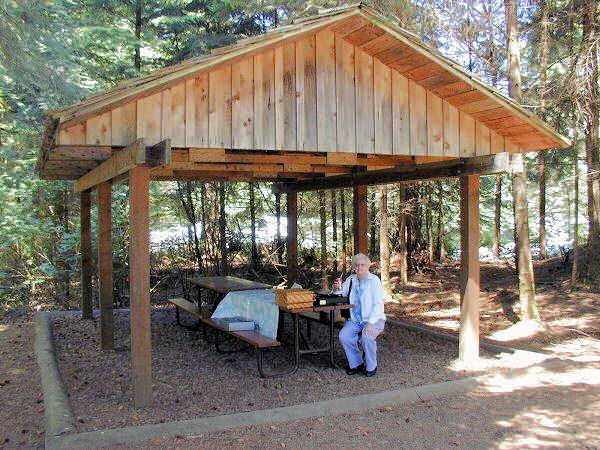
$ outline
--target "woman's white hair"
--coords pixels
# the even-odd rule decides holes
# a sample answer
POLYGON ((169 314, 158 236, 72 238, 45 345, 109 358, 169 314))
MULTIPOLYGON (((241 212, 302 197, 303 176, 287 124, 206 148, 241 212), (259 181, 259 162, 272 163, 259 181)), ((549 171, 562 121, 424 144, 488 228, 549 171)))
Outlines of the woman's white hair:
POLYGON ((353 256, 351 266, 352 270, 354 270, 359 261, 364 261, 367 265, 369 268, 371 264, 371 262, 367 255, 366 255, 362 253, 359 253, 353 256))

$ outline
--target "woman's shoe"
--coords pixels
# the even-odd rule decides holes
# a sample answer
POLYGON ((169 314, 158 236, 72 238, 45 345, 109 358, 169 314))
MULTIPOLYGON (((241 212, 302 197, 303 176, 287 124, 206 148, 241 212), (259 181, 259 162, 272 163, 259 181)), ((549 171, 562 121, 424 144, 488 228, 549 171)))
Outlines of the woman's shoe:
POLYGON ((363 372, 365 368, 363 363, 360 365, 354 368, 347 368, 346 370, 346 374, 349 375, 355 375, 355 374, 363 372))
POLYGON ((377 367, 376 367, 371 371, 366 370, 365 375, 367 377, 372 377, 376 375, 377 371, 377 367))

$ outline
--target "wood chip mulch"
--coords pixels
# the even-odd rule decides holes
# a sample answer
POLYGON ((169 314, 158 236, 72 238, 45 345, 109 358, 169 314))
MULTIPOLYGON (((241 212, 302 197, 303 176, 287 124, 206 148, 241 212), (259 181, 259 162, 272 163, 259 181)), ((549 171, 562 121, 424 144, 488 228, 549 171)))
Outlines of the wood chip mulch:
MULTIPOLYGON (((346 376, 344 370, 329 368, 326 355, 302 357, 299 371, 291 376, 264 380, 258 375, 255 351, 249 348, 239 353, 219 354, 202 339, 202 333, 184 329, 176 324, 174 309, 157 308, 152 311, 153 406, 146 409, 133 409, 131 387, 129 313, 115 313, 115 333, 116 351, 100 351, 98 318, 88 322, 75 317, 56 317, 53 332, 60 370, 69 394, 79 431, 85 431, 213 416, 299 404, 439 382, 475 375, 482 372, 458 370, 452 366, 458 351, 456 344, 431 339, 423 335, 388 325, 383 336, 378 339, 378 375, 373 378, 346 376)), ((291 345, 265 352, 266 368, 282 368, 291 362, 291 345)), ((312 324, 312 339, 315 344, 327 342, 327 329, 324 325, 312 324)), ((336 359, 341 367, 345 363, 345 358, 336 336, 336 359)), ((291 336, 284 332, 283 343, 291 343, 291 336)), ((291 321, 286 319, 285 330, 291 330, 291 321)))

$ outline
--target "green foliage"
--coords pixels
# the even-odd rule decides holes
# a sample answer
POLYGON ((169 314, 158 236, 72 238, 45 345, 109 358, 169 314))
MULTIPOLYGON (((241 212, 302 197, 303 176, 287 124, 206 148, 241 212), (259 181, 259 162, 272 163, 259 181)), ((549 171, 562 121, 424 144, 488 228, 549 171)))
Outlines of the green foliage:
MULTIPOLYGON (((114 86, 118 82, 182 60, 207 54, 213 48, 233 43, 237 39, 258 34, 293 17, 312 15, 321 7, 337 6, 338 2, 288 0, 281 2, 226 0, 143 0, 140 18, 136 21, 136 0, 7 0, 0 4, 0 249, 0 304, 27 304, 38 307, 49 300, 67 308, 77 295, 79 240, 79 201, 69 182, 44 182, 37 179, 34 169, 44 112, 74 103, 94 92, 114 86), (140 51, 140 69, 136 68, 135 53, 140 51)), ((369 5, 420 37, 501 90, 506 88, 503 2, 481 2, 425 0, 410 1, 372 0, 369 5)), ((571 41, 566 2, 550 3, 552 24, 548 79, 550 104, 544 118, 566 134, 572 135, 570 113, 577 88, 570 65, 570 45, 581 45, 580 17, 575 17, 575 32, 571 41)), ((459 196, 457 180, 445 180, 439 185, 442 191, 441 204, 434 183, 413 187, 416 195, 409 208, 399 200, 398 189, 389 188, 389 235, 393 248, 399 244, 397 223, 402 212, 415 221, 424 246, 426 208, 430 208, 435 239, 440 210, 444 227, 444 246, 449 255, 457 256, 460 246, 459 223, 459 196)), ((572 204, 573 182, 571 155, 567 150, 548 154, 548 230, 550 237, 572 233, 572 204)), ((218 183, 190 183, 190 199, 195 217, 204 264, 213 264, 218 252, 218 183)), ((240 265, 248 261, 250 250, 250 211, 248 183, 229 183, 226 187, 229 259, 240 265)), ((535 4, 521 11, 524 45, 523 60, 525 102, 536 112, 539 101, 539 10, 535 4)), ((164 230, 175 226, 192 227, 176 183, 151 184, 151 230, 164 230)), ((309 264, 320 258, 319 203, 315 192, 299 195, 299 236, 301 257, 309 264)), ((129 221, 128 188, 121 185, 113 190, 113 240, 116 277, 126 277, 128 264, 129 221)), ((274 255, 274 220, 275 200, 268 183, 259 183, 255 190, 258 233, 268 237, 259 242, 265 256, 274 255)), ((194 265, 195 251, 193 243, 170 240, 155 251, 152 260, 153 268, 194 265)), ((481 245, 490 247, 493 239, 495 177, 481 177, 481 245)), ((537 232, 537 158, 527 157, 531 232, 535 243, 537 232)), ((512 242, 512 199, 509 178, 503 177, 501 245, 512 242)), ((352 209, 351 190, 344 190, 348 252, 352 246, 352 209)), ((329 196, 327 236, 330 259, 335 249, 329 196)), ((337 251, 341 251, 341 214, 338 194, 337 251)), ((584 211, 585 184, 581 182, 580 211, 584 211)), ((379 212, 379 195, 369 207, 379 212)), ((92 221, 95 235, 96 212, 94 208, 92 221)))

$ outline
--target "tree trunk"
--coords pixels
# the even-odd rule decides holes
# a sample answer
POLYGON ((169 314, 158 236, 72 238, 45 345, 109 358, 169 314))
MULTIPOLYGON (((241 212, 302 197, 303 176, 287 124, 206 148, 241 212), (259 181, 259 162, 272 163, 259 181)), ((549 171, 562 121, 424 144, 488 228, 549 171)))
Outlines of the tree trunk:
MULTIPOLYGON (((548 11, 548 4, 547 0, 539 0, 541 16, 541 30, 540 53, 540 117, 545 120, 546 112, 547 69, 548 61, 548 28, 549 24, 548 11)), ((544 150, 539 153, 539 239, 540 253, 539 257, 542 261, 547 258, 546 241, 546 168, 547 156, 544 150)))
POLYGON ((342 189, 340 192, 340 203, 341 225, 341 234, 342 242, 341 255, 342 265, 341 272, 342 270, 342 275, 346 273, 347 267, 347 238, 346 219, 345 196, 345 191, 342 189))
MULTIPOLYGON (((536 302, 534 276, 529 237, 527 204, 526 201, 526 188, 525 171, 513 173, 513 188, 515 199, 515 222, 518 239, 519 285, 519 289, 521 312, 521 320, 540 320, 536 302)), ((517 164, 522 158, 522 154, 518 153, 512 155, 512 160, 517 164)))
POLYGON ((404 185, 400 183, 399 187, 400 199, 399 203, 400 211, 398 228, 399 226, 399 247, 398 245, 400 279, 402 284, 408 284, 407 244, 406 233, 406 222, 407 224, 406 215, 406 191, 404 185))
POLYGON ((426 188, 426 192, 427 198, 425 206, 426 210, 426 222, 427 240, 428 256, 430 262, 434 260, 434 251, 433 228, 433 224, 432 207, 431 200, 433 193, 432 189, 429 183, 426 188))
MULTIPOLYGON (((527 200, 526 195, 526 183, 525 168, 523 164, 523 170, 513 172, 513 188, 516 241, 516 250, 518 255, 519 279, 519 291, 521 310, 521 320, 539 320, 539 314, 536 303, 534 276, 529 237, 527 200)), ((521 103, 522 99, 517 20, 517 13, 516 0, 504 0, 506 16, 509 56, 509 93, 515 102, 521 103)), ((523 157, 521 153, 512 154, 511 159, 515 166, 523 163, 523 157)))
POLYGON ((255 198, 255 187, 254 182, 250 182, 249 185, 250 209, 251 223, 251 267, 255 269, 258 265, 259 260, 257 247, 256 240, 256 221, 255 198))
POLYGON ((331 194, 332 220, 333 234, 332 238, 334 247, 333 252, 334 257, 333 260, 333 266, 334 278, 337 278, 338 274, 338 257, 337 234, 337 202, 336 191, 332 189, 331 194))
POLYGON ((411 215, 412 222, 413 224, 412 228, 414 232, 414 249, 422 248, 423 241, 422 226, 422 204, 421 185, 415 185, 413 189, 414 196, 415 202, 415 214, 411 215))
MULTIPOLYGON (((64 291, 64 300, 66 305, 69 305, 70 293, 70 274, 71 268, 68 260, 68 256, 63 250, 61 253, 61 264, 63 273, 64 291)), ((62 199, 63 206, 62 217, 63 235, 69 235, 69 219, 71 196, 72 189, 64 189, 62 199)))
POLYGON ((201 230, 202 256, 202 264, 207 272, 209 267, 207 230, 207 198, 206 183, 202 182, 200 185, 201 215, 201 230))
MULTIPOLYGON (((573 247, 573 262, 571 276, 571 285, 576 286, 579 277, 578 262, 579 257, 578 236, 579 196, 579 178, 578 155, 577 141, 574 135, 573 142, 573 160, 574 182, 574 217, 573 240, 572 249, 573 247)), ((575 134, 576 132, 576 121, 574 111, 573 112, 573 128, 575 134)))
POLYGON ((598 60, 597 53, 598 49, 596 28, 597 0, 586 0, 584 8, 583 33, 584 53, 586 60, 586 74, 588 78, 585 83, 586 89, 584 112, 586 117, 586 133, 585 142, 587 167, 589 232, 588 237, 588 277, 591 284, 599 285, 600 279, 600 260, 598 256, 600 252, 600 156, 598 152, 598 127, 599 123, 598 98, 598 60))
POLYGON ((276 240, 277 258, 278 264, 283 264, 283 247, 281 237, 281 193, 276 191, 275 196, 276 219, 277 225, 276 240))
POLYGON ((219 216, 219 233, 220 245, 221 267, 221 275, 227 276, 229 271, 228 264, 228 256, 226 234, 226 213, 225 208, 226 198, 225 183, 220 181, 219 186, 219 203, 220 207, 219 216))
POLYGON ((192 187, 191 182, 187 181, 183 186, 177 181, 177 188, 179 199, 185 212, 192 231, 193 231, 193 248, 198 270, 200 273, 202 270, 202 263, 199 239, 198 237, 197 222, 194 203, 192 197, 192 187))
POLYGON ((376 210, 375 205, 376 197, 375 190, 372 190, 371 195, 370 204, 371 202, 370 215, 370 245, 369 251, 372 259, 377 259, 376 236, 376 210))
POLYGON ((320 190, 322 191, 318 191, 319 202, 320 224, 321 257, 320 261, 321 275, 321 285, 323 290, 328 290, 327 271, 327 250, 326 227, 326 204, 325 191, 320 190))
POLYGON ((444 261, 446 258, 446 253, 444 243, 444 213, 443 206, 444 208, 443 197, 443 185, 441 181, 437 181, 438 187, 438 212, 437 235, 437 240, 436 257, 438 261, 444 261))
POLYGON ((392 295, 390 275, 390 264, 389 241, 388 237, 387 210, 387 186, 383 184, 380 188, 380 237, 380 256, 381 276, 382 288, 383 286, 384 301, 388 301, 392 299, 392 295))
POLYGON ((494 220, 493 247, 493 255, 494 259, 499 260, 500 242, 501 220, 502 194, 502 174, 497 174, 496 177, 495 203, 494 220))
POLYGON ((540 151, 538 157, 539 155, 539 244, 540 250, 539 259, 543 260, 547 259, 546 238, 546 164, 547 159, 545 151, 540 151))
MULTIPOLYGON (((574 209, 573 246, 573 261, 571 275, 571 287, 575 287, 579 279, 579 270, 578 265, 579 259, 578 234, 579 202, 579 174, 578 157, 577 126, 576 103, 574 99, 572 101, 571 121, 571 126, 573 134, 572 148, 573 158, 574 186, 574 209)), ((574 51, 574 34, 575 0, 571 0, 570 4, 569 19, 569 35, 571 62, 571 67, 574 67, 575 54, 574 51)))
POLYGON ((143 4, 143 0, 136 0, 135 13, 135 29, 134 31, 136 40, 135 45, 134 66, 138 73, 139 71, 140 73, 142 64, 141 59, 141 42, 142 20, 143 4))

